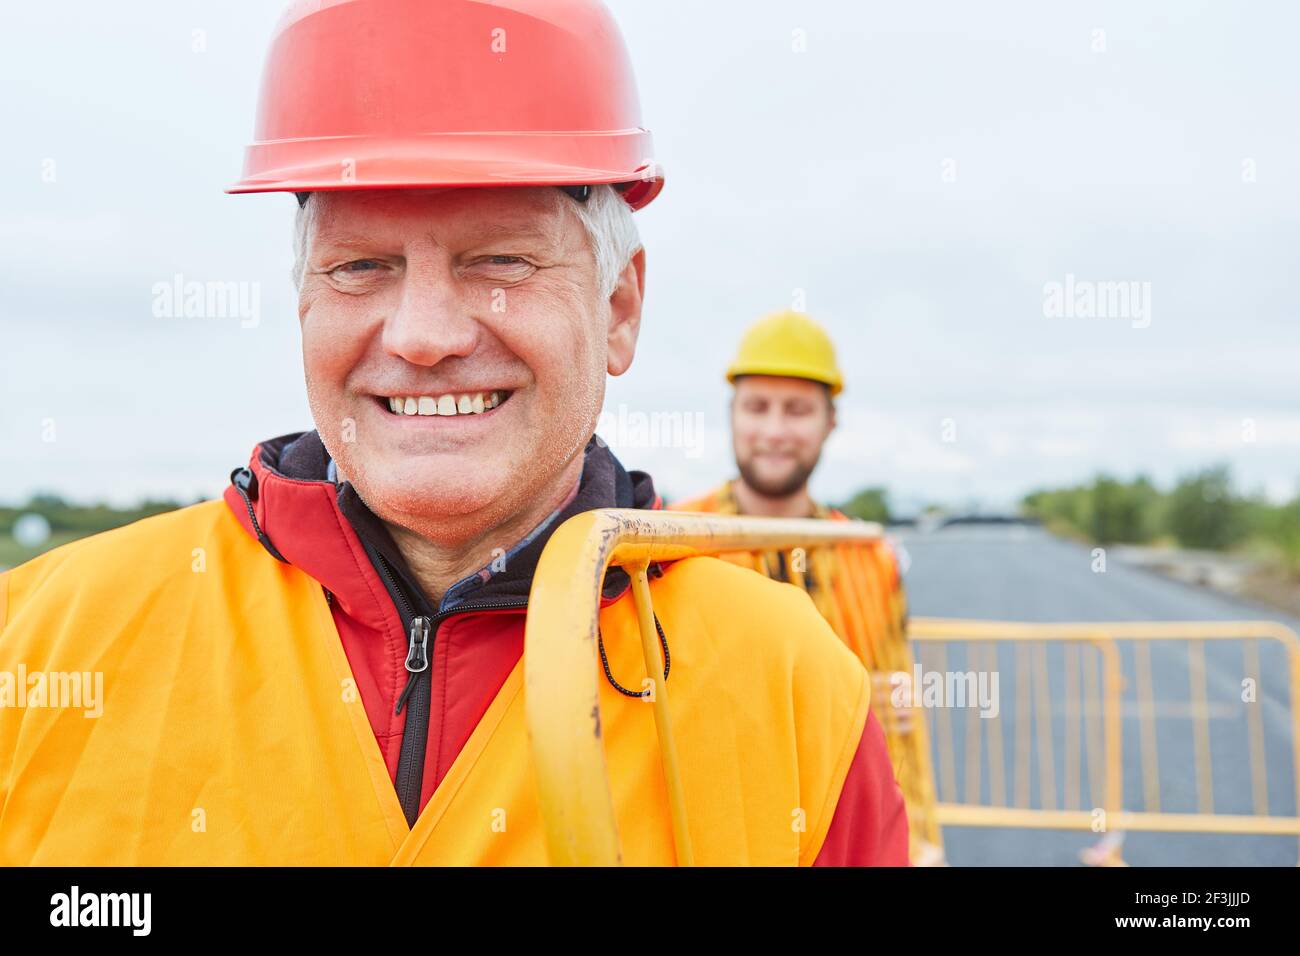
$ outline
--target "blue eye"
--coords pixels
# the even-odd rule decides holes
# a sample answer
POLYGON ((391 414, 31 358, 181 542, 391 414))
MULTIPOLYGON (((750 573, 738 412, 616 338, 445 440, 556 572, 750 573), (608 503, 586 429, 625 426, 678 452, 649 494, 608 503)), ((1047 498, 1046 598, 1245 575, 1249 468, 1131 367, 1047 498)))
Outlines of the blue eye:
POLYGON ((359 260, 347 263, 339 267, 346 271, 370 271, 380 267, 379 263, 373 260, 359 260))

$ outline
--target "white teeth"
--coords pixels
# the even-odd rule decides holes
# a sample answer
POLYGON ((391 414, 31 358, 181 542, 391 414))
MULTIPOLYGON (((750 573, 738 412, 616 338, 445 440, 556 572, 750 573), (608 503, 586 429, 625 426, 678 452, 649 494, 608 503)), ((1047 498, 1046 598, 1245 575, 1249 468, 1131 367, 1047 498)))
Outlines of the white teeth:
POLYGON ((490 392, 465 393, 457 395, 447 394, 436 397, 427 395, 419 396, 395 396, 386 398, 390 411, 395 414, 407 416, 450 416, 472 414, 480 414, 501 404, 506 393, 494 391, 490 392))

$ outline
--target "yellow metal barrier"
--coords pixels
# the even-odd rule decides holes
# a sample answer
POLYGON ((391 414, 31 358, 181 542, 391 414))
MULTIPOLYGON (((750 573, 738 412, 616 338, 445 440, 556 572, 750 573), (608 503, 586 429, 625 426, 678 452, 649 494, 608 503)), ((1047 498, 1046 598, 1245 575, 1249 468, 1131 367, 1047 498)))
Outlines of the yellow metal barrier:
MULTIPOLYGON (((668 793, 678 862, 689 866, 692 856, 669 705, 646 574, 649 563, 702 555, 783 553, 794 575, 827 560, 831 551, 880 541, 881 529, 877 524, 803 519, 770 519, 607 508, 574 516, 557 529, 541 556, 532 585, 525 637, 525 709, 551 863, 558 865, 618 865, 620 845, 601 736, 598 691, 601 670, 597 650, 600 589, 609 566, 620 565, 631 575, 648 679, 653 681, 655 719, 668 793)), ((893 644, 902 641, 901 624, 890 625, 880 614, 877 622, 832 622, 838 634, 865 659, 894 668, 906 667, 907 659, 893 644)), ((933 793, 922 721, 917 717, 908 724, 885 724, 896 766, 901 758, 915 791, 933 793), (915 742, 898 746, 903 735, 915 742)), ((845 585, 864 590, 880 586, 859 566, 845 585)), ((938 829, 932 812, 929 825, 937 843, 938 829)))
MULTIPOLYGON (((1296 805, 1300 809, 1300 638, 1286 626, 1269 622, 1177 622, 1042 624, 915 618, 908 629, 923 671, 946 676, 1001 670, 999 646, 1015 658, 1013 694, 1003 695, 1014 705, 1013 798, 1008 802, 1004 767, 1005 723, 1001 710, 987 721, 962 708, 966 734, 959 749, 950 706, 936 707, 934 719, 940 756, 938 819, 944 825, 1084 830, 1114 835, 1130 831, 1300 836, 1300 816, 1270 813, 1261 697, 1245 700, 1240 696, 1263 692, 1259 641, 1278 644, 1285 652, 1290 701, 1287 729, 1296 805), (1220 716, 1243 718, 1245 729, 1240 752, 1246 754, 1252 813, 1216 813, 1210 720, 1216 708, 1220 716), (1165 733, 1165 742, 1188 743, 1196 812, 1174 812, 1163 806, 1160 768, 1173 762, 1161 759, 1157 718, 1189 720, 1190 740, 1165 733), (1241 647, 1241 686, 1236 700, 1209 700, 1205 642, 1231 642, 1241 647), (1123 733, 1125 691, 1130 689, 1142 778, 1142 810, 1125 807, 1123 733), (1166 699, 1155 688, 1156 675, 1182 686, 1185 669, 1186 699, 1166 699), (1066 754, 1060 768, 1065 793, 1056 796, 1058 768, 1053 749, 1059 717, 1066 754), (946 653, 948 644, 966 647, 968 668, 954 671, 946 653), (965 755, 965 799, 958 797, 955 754, 965 755), (1038 806, 1030 806, 1031 765, 1038 767, 1038 806), (986 800, 980 776, 987 751, 990 777, 986 800), (1152 667, 1152 646, 1164 649, 1163 668, 1152 667), (1185 660, 1169 656, 1179 644, 1186 644, 1185 660), (1060 652, 1052 654, 1058 666, 1048 667, 1049 647, 1060 652), (1086 784, 1087 803, 1079 799, 1086 784)), ((1087 862, 1122 865, 1118 841, 1107 838, 1087 862)), ((895 681, 915 685, 914 675, 895 681)))
MULTIPOLYGON (((916 618, 906 627, 901 594, 891 594, 879 563, 863 558, 880 541, 880 526, 861 522, 779 519, 611 509, 577 515, 556 530, 539 563, 531 593, 525 646, 525 709, 551 861, 563 865, 614 865, 620 862, 619 838, 600 734, 598 632, 600 589, 609 566, 623 566, 631 579, 671 813, 677 862, 690 866, 692 851, 647 573, 649 563, 702 555, 722 556, 806 588, 831 626, 873 674, 873 701, 908 808, 914 862, 942 862, 941 825, 1068 829, 1120 834, 1127 830, 1300 836, 1300 817, 1269 813, 1265 736, 1259 707, 1245 708, 1252 813, 1216 813, 1211 738, 1209 701, 1205 641, 1240 643, 1244 673, 1260 680, 1259 641, 1275 642, 1287 653, 1290 708, 1287 724, 1297 807, 1300 791, 1300 638, 1284 626, 1266 622, 1037 624, 916 618), (932 768, 925 700, 898 699, 914 672, 913 651, 924 649, 937 657, 931 670, 950 675, 946 646, 965 646, 973 670, 1014 672, 1015 738, 1008 744, 1002 719, 968 721, 959 747, 948 708, 934 710, 939 771, 932 768), (1162 802, 1157 708, 1170 706, 1155 693, 1156 676, 1167 681, 1170 668, 1153 666, 1152 646, 1166 647, 1186 643, 1187 708, 1197 812, 1171 812, 1162 802), (1124 694, 1131 687, 1141 762, 1142 810, 1124 805, 1124 694), (1059 799, 1054 705, 1065 707, 1059 799), (965 800, 956 796, 958 755, 965 756, 965 800), (1033 765, 1037 764, 1037 806, 1031 806, 1033 765), (1012 668, 1002 668, 1000 649, 1015 657, 1012 668), (987 800, 982 774, 987 753, 987 800)), ((1104 839, 1091 862, 1122 863, 1118 843, 1104 839)))

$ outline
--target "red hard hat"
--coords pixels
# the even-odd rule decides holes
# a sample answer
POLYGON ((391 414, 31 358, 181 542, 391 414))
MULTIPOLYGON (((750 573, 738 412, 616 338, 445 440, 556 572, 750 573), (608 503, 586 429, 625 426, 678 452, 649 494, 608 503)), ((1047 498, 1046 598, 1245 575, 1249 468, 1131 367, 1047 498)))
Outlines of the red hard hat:
POLYGON ((496 186, 616 184, 633 210, 648 204, 662 188, 663 174, 652 158, 651 134, 641 126, 635 82, 622 38, 608 10, 595 0, 298 0, 288 8, 277 27, 263 73, 254 142, 246 149, 243 176, 230 193, 454 186, 496 186))

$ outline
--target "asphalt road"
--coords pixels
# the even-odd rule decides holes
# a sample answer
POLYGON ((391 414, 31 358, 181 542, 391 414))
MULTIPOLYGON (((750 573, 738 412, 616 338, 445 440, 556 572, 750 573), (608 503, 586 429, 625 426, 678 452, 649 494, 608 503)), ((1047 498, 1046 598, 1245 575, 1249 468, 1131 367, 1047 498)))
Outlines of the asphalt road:
MULTIPOLYGON (((911 557, 907 581, 913 616, 1040 622, 1199 620, 1277 620, 1300 632, 1300 623, 1267 608, 1180 583, 1108 558, 1104 573, 1096 572, 1091 549, 1055 538, 1039 529, 1004 525, 964 525, 923 534, 908 530, 894 533, 911 557)), ((1271 815, 1296 815, 1288 667, 1285 653, 1273 642, 1258 641, 1259 667, 1252 667, 1240 642, 1206 641, 1204 645, 1213 812, 1250 815, 1253 805, 1248 708, 1260 707, 1267 798, 1271 815), (1242 702, 1243 677, 1257 677, 1257 702, 1242 702)), ((1065 686, 1067 672, 1084 688, 1083 652, 1069 669, 1061 646, 1043 651, 1049 686, 1050 733, 1035 711, 1017 699, 1018 659, 1016 649, 1004 643, 997 653, 1004 793, 1013 801, 1018 773, 1014 745, 1020 720, 1029 724, 1030 806, 1095 807, 1086 758, 1087 723, 1077 706, 1067 714, 1065 686), (1076 772, 1066 775, 1067 734, 1073 736, 1076 772)), ((1195 670, 1189 663, 1189 641, 1151 643, 1151 684, 1155 707, 1157 760, 1144 768, 1135 662, 1131 646, 1122 651, 1127 686, 1123 703, 1124 807, 1145 811, 1144 769, 1159 782, 1159 807, 1166 812, 1196 812, 1199 807, 1194 723, 1190 703, 1195 670)), ((1132 832, 1124 835, 1123 856, 1132 865, 1296 865, 1299 841, 1290 837, 1132 832)), ((1098 840, 1094 833, 949 827, 944 834, 948 860, 955 865, 1079 865, 1079 852, 1098 840)), ((977 753, 969 753, 967 720, 976 720, 974 709, 947 708, 946 717, 929 710, 941 799, 965 801, 971 781, 977 779, 978 803, 994 802, 990 775, 991 733, 984 733, 977 753), (936 730, 942 718, 950 722, 949 752, 943 754, 936 730), (967 763, 978 758, 978 779, 967 763)), ((925 670, 989 670, 978 658, 967 662, 965 649, 949 644, 944 658, 933 645, 920 649, 925 670)))

